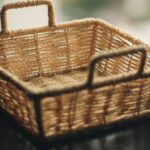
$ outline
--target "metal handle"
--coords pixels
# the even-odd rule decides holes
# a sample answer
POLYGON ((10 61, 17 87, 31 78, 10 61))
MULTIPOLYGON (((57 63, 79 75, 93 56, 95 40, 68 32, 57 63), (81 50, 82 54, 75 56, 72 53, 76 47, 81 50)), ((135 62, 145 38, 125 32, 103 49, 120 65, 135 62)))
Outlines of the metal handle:
POLYGON ((49 26, 51 26, 55 25, 54 17, 54 13, 52 3, 50 1, 46 0, 38 0, 34 1, 30 1, 24 2, 13 3, 4 5, 1 11, 1 22, 2 32, 4 33, 8 32, 7 16, 7 11, 10 9, 15 9, 29 7, 34 6, 32 7, 42 5, 47 5, 48 9, 48 14, 49 18, 48 22, 49 26))
MULTIPOLYGON (((130 73, 126 76, 120 79, 122 80, 129 79, 136 76, 141 75, 143 73, 146 59, 146 48, 143 46, 137 46, 139 47, 134 47, 127 49, 125 49, 114 51, 105 52, 101 54, 98 56, 97 56, 91 61, 89 69, 88 81, 87 82, 88 87, 92 87, 94 75, 95 66, 97 62, 103 60, 101 59, 105 59, 112 58, 122 56, 129 54, 133 54, 138 53, 140 52, 142 55, 140 60, 140 64, 138 70, 135 74, 131 73, 130 75, 130 73)), ((116 81, 113 81, 118 79, 114 78, 112 79, 108 79, 101 81, 103 82, 102 86, 103 85, 111 83, 113 83, 116 81)))

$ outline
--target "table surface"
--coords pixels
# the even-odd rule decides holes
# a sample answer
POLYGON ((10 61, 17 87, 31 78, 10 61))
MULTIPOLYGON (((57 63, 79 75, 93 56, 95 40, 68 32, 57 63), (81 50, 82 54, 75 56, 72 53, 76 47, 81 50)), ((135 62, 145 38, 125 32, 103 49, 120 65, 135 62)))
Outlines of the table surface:
POLYGON ((56 145, 44 145, 44 148, 36 144, 32 142, 18 130, 14 127, 12 125, 9 121, 5 119, 0 114, 0 150, 41 150, 39 149, 46 150, 51 150, 49 149, 56 150, 150 150, 150 120, 143 121, 137 122, 131 125, 125 126, 114 130, 101 132, 94 133, 83 138, 84 137, 81 138, 63 143, 56 142, 56 145))

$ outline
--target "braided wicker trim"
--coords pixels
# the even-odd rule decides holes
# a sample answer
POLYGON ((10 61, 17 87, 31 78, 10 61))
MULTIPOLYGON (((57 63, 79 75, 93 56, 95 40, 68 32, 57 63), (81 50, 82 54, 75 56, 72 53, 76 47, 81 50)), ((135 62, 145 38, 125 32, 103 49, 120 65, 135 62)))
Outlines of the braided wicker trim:
POLYGON ((20 36, 20 35, 33 34, 38 32, 38 33, 50 31, 54 31, 58 29, 62 29, 70 27, 74 27, 80 25, 88 25, 93 24, 98 25, 100 24, 101 26, 112 30, 114 34, 116 33, 124 38, 126 38, 128 40, 134 41, 135 45, 136 43, 140 43, 142 44, 145 43, 141 40, 137 38, 136 38, 130 34, 124 32, 118 28, 103 20, 99 19, 89 18, 84 19, 76 20, 72 21, 63 23, 51 26, 52 27, 45 27, 29 29, 14 31, 8 32, 10 31, 4 32, 3 31, 0 35, 1 38, 7 37, 20 36))

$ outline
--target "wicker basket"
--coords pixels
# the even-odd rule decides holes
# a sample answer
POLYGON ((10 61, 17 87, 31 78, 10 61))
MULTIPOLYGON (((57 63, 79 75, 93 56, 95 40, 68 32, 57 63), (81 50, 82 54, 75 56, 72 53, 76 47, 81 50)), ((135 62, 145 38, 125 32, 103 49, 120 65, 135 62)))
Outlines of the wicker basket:
POLYGON ((1 109, 11 116, 20 126, 24 128, 35 136, 45 139, 52 137, 57 137, 66 134, 68 134, 86 129, 97 127, 101 127, 125 120, 135 119, 150 114, 150 68, 149 46, 140 46, 145 44, 139 40, 123 32, 109 24, 99 19, 87 19, 75 21, 58 25, 55 25, 54 21, 53 8, 51 2, 46 1, 38 1, 9 4, 3 7, 1 14, 2 24, 2 31, 0 35, 0 103, 1 109), (26 7, 36 6, 39 5, 48 5, 49 26, 45 27, 25 30, 13 31, 8 31, 7 26, 7 10, 26 7))

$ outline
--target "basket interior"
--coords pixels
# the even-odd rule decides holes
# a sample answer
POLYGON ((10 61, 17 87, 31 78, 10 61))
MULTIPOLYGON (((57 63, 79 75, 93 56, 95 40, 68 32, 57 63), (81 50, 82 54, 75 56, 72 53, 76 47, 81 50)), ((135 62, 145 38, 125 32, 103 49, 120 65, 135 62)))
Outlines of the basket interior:
MULTIPOLYGON (((0 65, 15 75, 20 79, 24 81, 29 85, 35 87, 43 88, 47 87, 51 88, 58 87, 66 87, 80 84, 86 82, 88 73, 88 66, 93 55, 99 55, 102 51, 107 50, 119 49, 125 47, 129 47, 133 45, 137 45, 142 44, 133 40, 129 40, 116 32, 114 33, 111 27, 107 27, 103 24, 99 23, 95 24, 94 22, 86 23, 84 21, 75 25, 70 23, 70 26, 59 26, 54 30, 49 30, 42 32, 36 32, 28 34, 21 35, 17 34, 11 37, 5 37, 0 39, 0 65)), ((117 58, 110 59, 102 61, 96 65, 96 70, 97 70, 95 78, 115 75, 121 73, 127 73, 134 70, 137 70, 140 60, 140 54, 136 54, 133 56, 129 55, 117 58)), ((147 59, 147 65, 150 63, 149 59, 147 59)))
POLYGON ((70 71, 72 72, 61 74, 57 74, 50 77, 43 77, 45 76, 36 77, 32 79, 27 82, 29 85, 34 87, 35 86, 41 88, 59 88, 68 87, 72 85, 78 85, 84 82, 87 78, 87 70, 85 69, 81 69, 83 70, 70 71))

